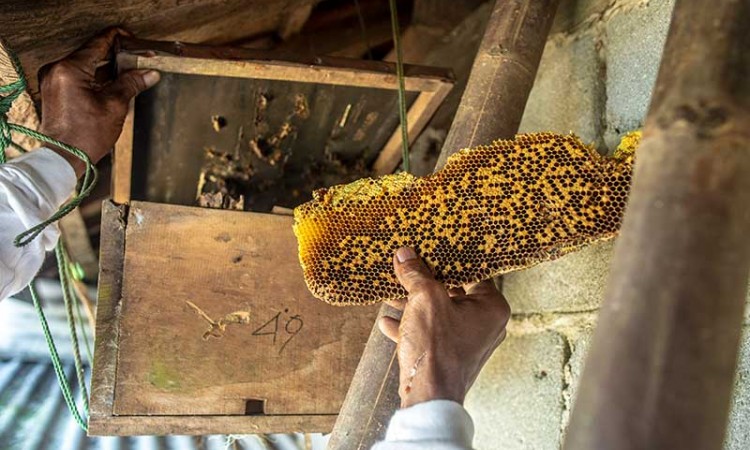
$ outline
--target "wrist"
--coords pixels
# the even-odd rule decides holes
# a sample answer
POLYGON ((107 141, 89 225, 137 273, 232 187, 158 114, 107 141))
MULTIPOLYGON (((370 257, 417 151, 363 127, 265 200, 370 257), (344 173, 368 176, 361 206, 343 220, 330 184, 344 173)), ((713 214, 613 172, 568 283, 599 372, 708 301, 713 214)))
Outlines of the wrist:
MULTIPOLYGON (((86 165, 81 159, 64 149, 53 144, 45 143, 45 146, 56 153, 69 163, 69 164, 73 169, 78 179, 85 173, 86 165)), ((59 130, 42 122, 39 128, 39 132, 57 141, 75 146, 74 142, 64 130, 59 130)))
POLYGON ((462 405, 464 401, 466 392, 465 385, 459 379, 457 371, 445 370, 440 370, 436 368, 426 365, 417 369, 411 378, 407 378, 405 386, 401 393, 401 407, 406 408, 417 404, 434 400, 450 400, 462 405))

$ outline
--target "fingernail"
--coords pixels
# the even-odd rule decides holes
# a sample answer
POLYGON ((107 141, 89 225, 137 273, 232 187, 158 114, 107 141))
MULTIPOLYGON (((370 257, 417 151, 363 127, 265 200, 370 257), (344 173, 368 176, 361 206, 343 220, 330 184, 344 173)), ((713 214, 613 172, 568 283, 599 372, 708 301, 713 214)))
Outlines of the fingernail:
POLYGON ((396 253, 397 260, 401 263, 403 263, 407 261, 412 260, 418 258, 415 252, 412 248, 408 247, 403 247, 398 249, 396 253))
POLYGON ((159 82, 160 80, 160 75, 159 71, 151 70, 143 74, 143 80, 147 88, 149 88, 153 86, 159 82))

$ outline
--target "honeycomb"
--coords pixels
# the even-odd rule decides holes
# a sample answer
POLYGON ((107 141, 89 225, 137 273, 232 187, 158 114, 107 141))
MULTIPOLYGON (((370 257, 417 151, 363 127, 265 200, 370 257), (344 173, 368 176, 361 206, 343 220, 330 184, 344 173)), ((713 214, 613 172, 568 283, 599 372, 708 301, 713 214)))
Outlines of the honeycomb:
POLYGON ((296 208, 294 230, 299 246, 299 256, 307 285, 314 296, 334 305, 363 305, 391 299, 403 298, 406 294, 394 275, 392 264, 394 251, 403 246, 413 247, 440 280, 450 287, 457 287, 553 259, 594 242, 614 237, 619 230, 629 190, 635 149, 640 142, 640 131, 624 136, 613 157, 603 157, 573 135, 543 133, 518 135, 512 140, 503 140, 461 151, 449 158, 443 170, 419 179, 404 172, 314 191, 312 200, 296 208))

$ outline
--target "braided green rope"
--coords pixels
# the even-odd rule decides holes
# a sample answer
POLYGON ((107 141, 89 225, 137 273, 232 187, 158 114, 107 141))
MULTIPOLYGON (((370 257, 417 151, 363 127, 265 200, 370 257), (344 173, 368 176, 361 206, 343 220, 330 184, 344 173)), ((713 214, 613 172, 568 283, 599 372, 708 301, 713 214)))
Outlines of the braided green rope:
POLYGON ((66 376, 63 369, 60 357, 50 331, 48 323, 41 307, 35 287, 32 282, 29 287, 34 307, 39 317, 46 342, 47 342, 54 370, 66 404, 76 422, 83 430, 87 431, 88 427, 86 421, 79 411, 74 399, 66 376))
POLYGON ((8 52, 12 66, 18 75, 18 80, 6 85, 0 87, 0 164, 5 163, 6 161, 5 149, 11 145, 19 147, 13 143, 11 133, 12 129, 7 120, 7 114, 10 110, 14 101, 26 90, 27 85, 23 70, 16 56, 10 52, 8 52))
POLYGON ((37 237, 49 225, 57 221, 74 210, 92 191, 98 178, 98 174, 88 155, 79 149, 18 124, 9 123, 7 115, 13 103, 25 90, 27 86, 25 74, 18 58, 9 48, 5 47, 13 68, 16 72, 18 80, 0 87, 0 163, 6 163, 6 147, 13 146, 22 151, 26 151, 13 142, 11 132, 23 134, 45 143, 62 149, 74 155, 85 163, 86 169, 78 191, 70 201, 62 206, 58 211, 49 218, 34 226, 15 237, 14 244, 19 248, 27 245, 37 237))
POLYGON ((84 372, 77 335, 75 316, 73 312, 73 304, 75 296, 70 280, 70 270, 68 256, 61 242, 58 242, 55 251, 58 262, 58 268, 62 289, 70 335, 76 337, 72 342, 74 361, 78 383, 81 389, 81 394, 83 401, 84 413, 88 415, 89 408, 88 399, 88 395, 85 382, 85 377, 84 372))
MULTIPOLYGON (((6 149, 12 146, 23 152, 27 151, 13 141, 11 133, 14 132, 26 135, 44 143, 55 146, 74 155, 85 163, 86 169, 79 189, 70 201, 49 218, 18 235, 14 240, 14 245, 22 247, 27 245, 43 232, 45 228, 71 212, 88 196, 95 186, 98 175, 88 155, 79 149, 18 124, 9 123, 8 114, 15 100, 26 90, 27 84, 25 75, 17 56, 8 47, 3 45, 14 69, 18 79, 6 85, 0 86, 0 163, 6 163, 6 149)), ((71 291, 67 258, 62 237, 56 246, 56 253, 67 317, 73 345, 76 373, 83 401, 84 415, 80 412, 74 399, 70 385, 62 367, 62 363, 35 288, 32 281, 29 287, 34 307, 38 315, 49 350, 52 364, 65 402, 77 424, 84 430, 88 430, 86 419, 89 410, 88 395, 85 383, 85 376, 81 360, 77 334, 72 310, 71 291)))
POLYGON ((394 43, 394 47, 396 52, 396 64, 398 83, 398 100, 402 139, 402 166, 404 172, 410 172, 410 165, 408 137, 407 111, 405 85, 403 63, 403 58, 401 46, 396 0, 390 0, 391 23, 394 43))
POLYGON ((76 315, 78 319, 78 326, 80 327, 81 333, 85 346, 86 353, 88 362, 91 367, 93 367, 93 353, 91 349, 90 342, 88 335, 86 331, 86 325, 83 320, 84 315, 81 309, 81 304, 82 302, 79 296, 77 294, 73 297, 76 299, 75 303, 76 311, 76 315))

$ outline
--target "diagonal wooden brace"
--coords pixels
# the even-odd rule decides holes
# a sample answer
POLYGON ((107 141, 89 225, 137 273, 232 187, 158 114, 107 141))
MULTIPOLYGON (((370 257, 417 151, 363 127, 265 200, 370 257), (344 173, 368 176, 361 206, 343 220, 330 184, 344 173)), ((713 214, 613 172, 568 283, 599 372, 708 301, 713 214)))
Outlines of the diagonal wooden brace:
MULTIPOLYGON (((442 166, 449 155, 460 149, 502 138, 512 138, 517 131, 558 4, 558 0, 501 0, 496 2, 475 60, 468 83, 440 156, 438 168, 442 166)), ((374 443, 383 438, 389 420, 399 405, 398 388, 399 379, 395 345, 379 332, 375 325, 356 371, 329 442, 329 450, 369 449, 374 443)), ((379 315, 397 316, 398 312, 384 304, 379 315)))

